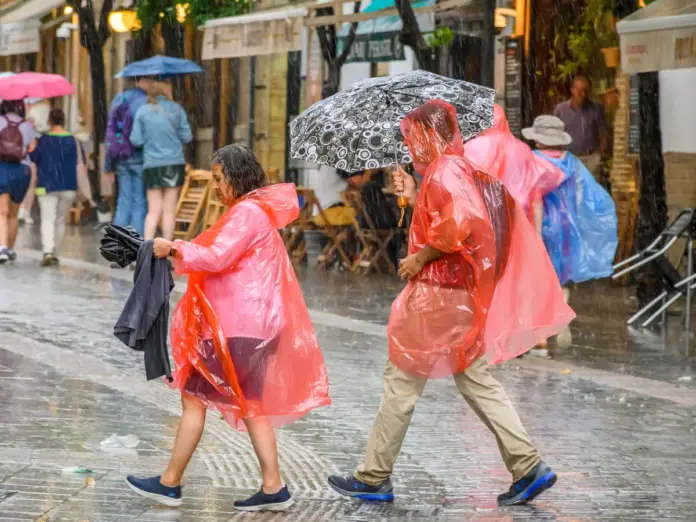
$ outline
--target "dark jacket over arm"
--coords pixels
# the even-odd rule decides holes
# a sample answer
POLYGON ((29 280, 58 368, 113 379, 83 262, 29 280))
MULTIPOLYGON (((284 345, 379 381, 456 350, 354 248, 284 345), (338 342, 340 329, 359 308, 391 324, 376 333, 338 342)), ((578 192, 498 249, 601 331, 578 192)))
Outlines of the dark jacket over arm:
POLYGON ((153 255, 154 241, 145 241, 140 248, 136 263, 133 288, 114 328, 115 336, 132 349, 145 352, 145 366, 147 379, 150 380, 165 376, 171 381, 171 369, 168 352, 167 343, 169 312, 169 297, 174 285, 169 263, 166 259, 155 259, 153 255))

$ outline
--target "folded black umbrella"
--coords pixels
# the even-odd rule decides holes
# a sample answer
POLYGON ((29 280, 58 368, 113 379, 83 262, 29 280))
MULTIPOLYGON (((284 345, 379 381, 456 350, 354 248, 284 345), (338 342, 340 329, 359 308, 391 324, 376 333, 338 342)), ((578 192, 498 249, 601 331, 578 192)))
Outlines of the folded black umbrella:
POLYGON ((144 239, 131 227, 122 227, 114 225, 108 225, 105 229, 105 234, 101 241, 100 253, 107 261, 115 263, 120 267, 124 268, 136 260, 138 252, 144 239))

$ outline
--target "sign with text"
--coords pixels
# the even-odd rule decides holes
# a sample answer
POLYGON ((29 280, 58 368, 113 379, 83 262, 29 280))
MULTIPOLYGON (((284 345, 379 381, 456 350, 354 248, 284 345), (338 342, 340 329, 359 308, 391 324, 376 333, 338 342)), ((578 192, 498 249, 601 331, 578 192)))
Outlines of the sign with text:
POLYGON ((646 31, 638 31, 620 35, 621 51, 621 65, 624 73, 635 73, 696 67, 696 26, 646 31))
POLYGON ((511 133, 519 138, 523 127, 523 103, 524 99, 523 86, 523 61, 524 57, 523 46, 523 38, 508 37, 505 43, 505 111, 511 133))
POLYGON ((39 52, 40 44, 40 23, 26 22, 0 24, 0 56, 5 56, 35 53, 39 52))
MULTIPOLYGON (((404 47, 399 38, 400 32, 388 32, 386 33, 378 33, 359 35, 356 36, 347 59, 347 63, 367 62, 372 63, 396 61, 405 59, 404 47)), ((347 42, 347 36, 338 38, 337 53, 341 54, 347 42)))
POLYGON ((238 23, 209 27, 205 29, 204 36, 202 58, 208 60, 222 58, 230 58, 267 55, 277 53, 300 51, 302 47, 302 34, 303 19, 299 17, 252 21, 245 23, 238 23))
POLYGON ((640 155, 640 117, 639 112, 640 108, 639 85, 639 76, 636 74, 630 75, 629 86, 628 104, 629 114, 628 121, 627 154, 632 155, 640 155))

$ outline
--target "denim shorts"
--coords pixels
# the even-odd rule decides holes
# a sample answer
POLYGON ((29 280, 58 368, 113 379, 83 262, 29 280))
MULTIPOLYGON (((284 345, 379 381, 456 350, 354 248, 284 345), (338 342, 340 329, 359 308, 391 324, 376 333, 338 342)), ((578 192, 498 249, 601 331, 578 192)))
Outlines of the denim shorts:
POLYGON ((12 201, 16 204, 21 204, 25 197, 31 182, 31 177, 29 167, 19 163, 14 163, 0 162, 0 195, 9 194, 12 201))

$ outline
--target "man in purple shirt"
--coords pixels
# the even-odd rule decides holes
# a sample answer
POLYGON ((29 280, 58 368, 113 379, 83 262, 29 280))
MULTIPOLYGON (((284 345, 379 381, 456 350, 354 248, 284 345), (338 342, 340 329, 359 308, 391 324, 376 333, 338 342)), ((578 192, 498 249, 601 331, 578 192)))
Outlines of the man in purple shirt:
POLYGON ((604 108, 601 104, 595 103, 588 99, 590 88, 590 83, 587 77, 580 75, 575 77, 571 89, 571 97, 568 101, 561 103, 555 108, 554 115, 563 121, 565 125, 565 130, 572 138, 572 142, 568 147, 569 151, 579 158, 599 181, 599 168, 601 164, 601 160, 605 153, 608 137, 606 130, 604 108))

